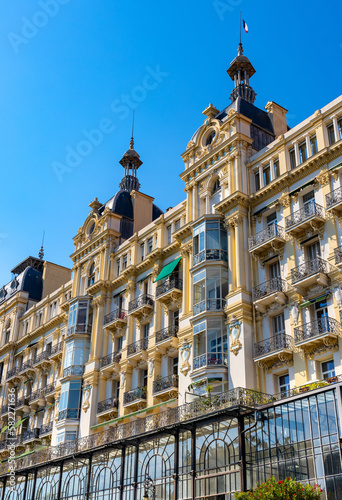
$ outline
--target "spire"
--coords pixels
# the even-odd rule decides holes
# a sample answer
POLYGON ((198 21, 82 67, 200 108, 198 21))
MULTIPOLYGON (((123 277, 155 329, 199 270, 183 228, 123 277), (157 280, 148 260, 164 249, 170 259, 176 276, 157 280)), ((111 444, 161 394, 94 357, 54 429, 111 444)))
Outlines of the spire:
POLYGON ((140 159, 139 154, 135 151, 134 146, 134 111, 133 111, 132 134, 130 142, 130 147, 124 154, 122 158, 119 163, 123 166, 125 170, 125 174, 122 180, 119 185, 120 189, 130 191, 134 190, 138 191, 140 187, 140 184, 137 178, 137 170, 143 163, 140 159))
POLYGON ((227 72, 230 77, 235 83, 235 87, 231 94, 230 98, 233 103, 238 97, 239 97, 253 104, 256 98, 256 94, 253 88, 249 84, 249 79, 254 75, 255 71, 253 66, 247 57, 243 55, 243 48, 241 40, 238 47, 238 55, 232 62, 227 72))
POLYGON ((43 232, 42 244, 40 250, 38 254, 38 258, 41 260, 43 260, 44 256, 44 250, 43 245, 44 245, 45 229, 43 232))

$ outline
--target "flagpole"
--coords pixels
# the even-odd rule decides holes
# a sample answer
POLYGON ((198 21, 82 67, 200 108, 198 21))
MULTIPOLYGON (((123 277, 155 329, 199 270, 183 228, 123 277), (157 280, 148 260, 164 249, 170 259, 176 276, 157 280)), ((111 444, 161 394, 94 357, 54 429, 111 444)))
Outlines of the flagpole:
POLYGON ((241 43, 241 10, 240 12, 240 45, 241 43))

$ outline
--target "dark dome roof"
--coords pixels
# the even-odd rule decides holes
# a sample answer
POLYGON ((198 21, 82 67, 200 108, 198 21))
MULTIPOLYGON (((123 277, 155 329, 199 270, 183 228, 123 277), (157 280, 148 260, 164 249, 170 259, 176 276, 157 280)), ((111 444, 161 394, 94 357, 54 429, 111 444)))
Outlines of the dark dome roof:
POLYGON ((116 194, 114 198, 112 207, 111 211, 115 213, 132 219, 134 218, 133 213, 133 206, 131 196, 129 192, 124 190, 119 190, 116 194))

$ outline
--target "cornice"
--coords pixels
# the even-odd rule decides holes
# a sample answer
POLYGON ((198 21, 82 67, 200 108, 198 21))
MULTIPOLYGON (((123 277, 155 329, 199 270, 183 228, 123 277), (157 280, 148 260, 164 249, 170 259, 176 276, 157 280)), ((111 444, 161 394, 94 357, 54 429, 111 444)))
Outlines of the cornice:
POLYGON ((240 205, 245 206, 243 207, 248 207, 250 198, 247 194, 243 193, 240 191, 236 191, 236 192, 232 194, 217 204, 215 206, 215 210, 220 213, 223 214, 228 211, 240 205))

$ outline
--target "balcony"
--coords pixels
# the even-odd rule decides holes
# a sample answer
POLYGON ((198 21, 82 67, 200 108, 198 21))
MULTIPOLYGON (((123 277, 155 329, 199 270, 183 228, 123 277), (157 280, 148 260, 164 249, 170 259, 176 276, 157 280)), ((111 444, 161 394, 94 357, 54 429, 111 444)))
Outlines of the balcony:
POLYGON ((62 352, 62 348, 63 344, 61 341, 60 343, 53 345, 51 349, 50 355, 50 359, 58 359, 60 356, 62 352))
POLYGON ((331 271, 331 265, 326 261, 318 257, 313 259, 305 262, 299 266, 291 270, 291 281, 296 290, 298 294, 304 295, 306 289, 312 286, 317 284, 325 286, 328 286, 328 278, 327 274, 331 271))
POLYGON ((295 344, 300 347, 304 348, 308 346, 323 342, 326 345, 332 345, 342 333, 341 324, 334 319, 327 317, 323 317, 294 329, 295 344))
POLYGON ((53 394, 55 391, 55 386, 54 384, 50 384, 48 385, 42 389, 41 390, 41 396, 44 396, 46 398, 49 396, 53 395, 53 394))
POLYGON ((131 390, 124 393, 124 406, 134 406, 139 404, 144 403, 146 404, 147 396, 147 388, 145 387, 138 387, 135 389, 131 390))
POLYGON ((114 372, 118 376, 120 372, 120 367, 119 363, 121 359, 122 355, 121 351, 116 351, 100 359, 100 365, 102 372, 104 376, 108 376, 112 375, 112 379, 114 374, 114 372))
POLYGON ((19 369, 19 372, 20 374, 23 373, 28 370, 32 368, 33 364, 33 359, 32 361, 31 359, 27 361, 22 363, 19 369))
POLYGON ((285 217, 285 231, 297 237, 299 233, 303 232, 306 228, 316 229, 317 226, 325 222, 325 211, 323 207, 313 201, 308 203, 301 209, 296 211, 292 215, 285 217))
POLYGON ((117 398, 113 397, 110 397, 105 400, 98 403, 97 409, 97 413, 103 413, 109 411, 117 411, 118 409, 118 402, 117 398))
POLYGON ((46 351, 44 351, 36 355, 36 356, 33 361, 33 365, 36 366, 42 365, 43 370, 44 369, 49 367, 50 365, 50 352, 46 351))
POLYGON ((170 309, 175 309, 180 308, 182 299, 183 281, 176 276, 171 276, 168 278, 166 278, 164 282, 157 286, 156 291, 156 300, 168 307, 170 309))
POLYGON ((223 311, 225 306, 225 300, 221 299, 207 299, 198 303, 193 306, 193 314, 194 316, 208 311, 223 311))
POLYGON ((15 405, 17 410, 18 409, 25 405, 25 402, 27 398, 27 396, 24 396, 17 400, 16 405, 15 405))
POLYGON ((13 368, 7 372, 6 379, 6 380, 10 380, 11 378, 15 377, 19 374, 20 370, 19 367, 15 367, 13 368))
POLYGON ((153 297, 147 294, 143 294, 129 303, 128 313, 134 317, 139 321, 144 318, 146 318, 152 314, 154 305, 153 297))
POLYGON ((44 425, 40 428, 40 434, 39 432, 40 437, 44 436, 48 434, 51 434, 53 430, 53 421, 50 421, 48 424, 44 425))
POLYGON ((279 303, 281 305, 285 305, 287 297, 285 293, 287 289, 287 282, 279 277, 276 277, 259 285, 258 285, 253 288, 253 299, 256 310, 262 313, 266 312, 269 305, 275 302, 279 303))
POLYGON ((147 355, 146 351, 148 347, 149 342, 149 338, 144 338, 142 339, 137 341, 127 346, 127 357, 130 358, 130 361, 137 361, 141 359, 147 361, 147 355))
POLYGON ((193 361, 193 368, 194 370, 209 366, 227 366, 228 364, 228 354, 226 353, 208 353, 195 357, 193 361))
POLYGON ((42 407, 45 403, 45 402, 43 398, 42 392, 40 389, 32 393, 28 396, 29 402, 29 404, 36 403, 41 405, 42 407))
POLYGON ((167 400, 168 399, 177 395, 178 389, 178 375, 172 374, 164 378, 158 377, 153 383, 153 395, 158 397, 163 396, 167 396, 167 400))
POLYGON ((83 335, 90 335, 91 333, 92 327, 91 325, 83 324, 77 324, 67 328, 67 337, 74 334, 83 335))
POLYGON ((22 437, 22 441, 25 442, 36 440, 39 440, 39 436, 40 430, 39 428, 34 428, 33 430, 29 430, 23 433, 22 437))
POLYGON ((292 337, 283 333, 278 333, 270 338, 266 339, 254 344, 253 355, 254 353, 254 361, 260 362, 261 361, 270 361, 287 355, 292 356, 294 348, 294 342, 292 337))
POLYGON ((275 223, 268 225, 264 230, 259 232, 254 235, 249 237, 249 252, 258 253, 264 252, 270 249, 274 249, 277 245, 278 246, 285 244, 285 232, 284 228, 275 223))
POLYGON ((6 405, 2 405, 1 410, 1 415, 6 414, 8 411, 8 404, 4 404, 6 405))
POLYGON ((208 261, 220 261, 227 262, 228 260, 228 255, 227 251, 218 249, 207 249, 209 250, 204 250, 197 254, 193 256, 193 266, 195 266, 203 262, 208 261))
POLYGON ((68 367, 63 370, 63 377, 70 376, 81 376, 83 375, 84 367, 83 365, 73 365, 69 367, 68 367))
POLYGON ((342 187, 337 188, 337 189, 326 195, 326 206, 327 210, 331 210, 338 215, 342 210, 342 187))
POLYGON ((104 327, 114 333, 119 333, 122 335, 124 335, 126 329, 127 321, 127 311, 123 310, 124 309, 117 308, 110 313, 104 317, 104 327))
POLYGON ((342 264, 342 246, 341 246, 334 249, 334 253, 335 265, 339 265, 342 264))
POLYGON ((64 409, 66 410, 59 411, 58 417, 58 421, 69 419, 75 420, 79 419, 80 414, 80 410, 78 409, 64 409))

